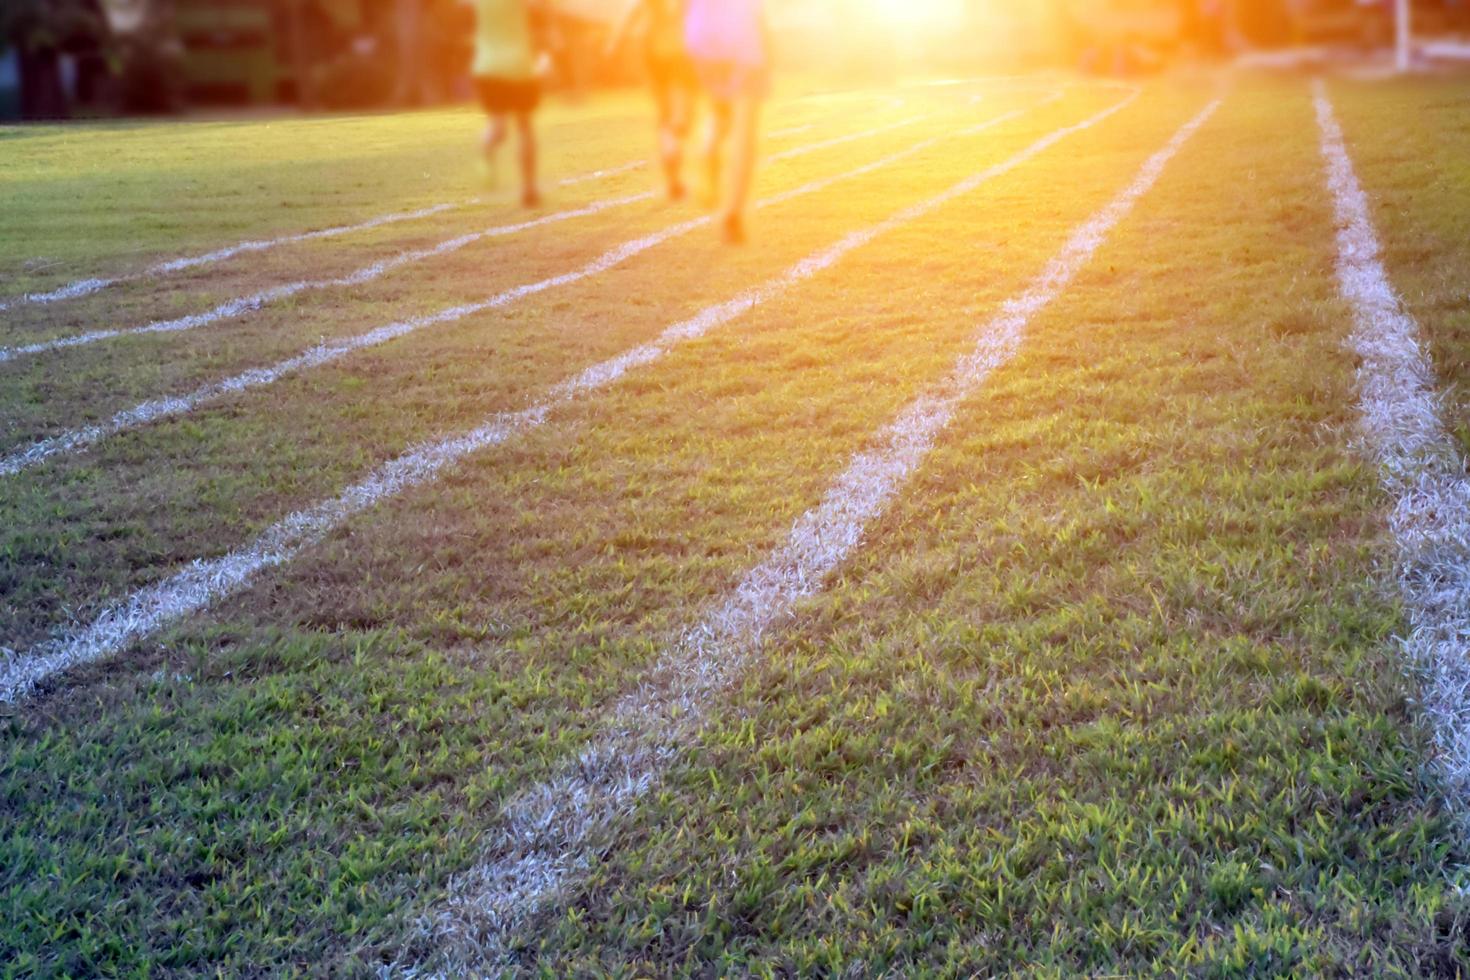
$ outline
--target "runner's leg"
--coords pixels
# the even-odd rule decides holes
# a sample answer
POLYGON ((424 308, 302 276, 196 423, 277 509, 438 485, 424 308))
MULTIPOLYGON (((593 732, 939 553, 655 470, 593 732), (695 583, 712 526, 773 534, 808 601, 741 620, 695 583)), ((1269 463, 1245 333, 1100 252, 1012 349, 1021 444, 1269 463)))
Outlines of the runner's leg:
POLYGON ((751 94, 742 94, 734 100, 731 109, 731 140, 729 184, 721 214, 722 232, 726 240, 732 243, 738 243, 744 240, 743 218, 753 177, 760 103, 758 98, 751 94))
POLYGON ((540 204, 541 200, 536 178, 537 149, 532 112, 528 110, 523 110, 516 113, 516 121, 518 132, 519 161, 521 173, 522 189, 522 203, 527 207, 534 207, 540 204))

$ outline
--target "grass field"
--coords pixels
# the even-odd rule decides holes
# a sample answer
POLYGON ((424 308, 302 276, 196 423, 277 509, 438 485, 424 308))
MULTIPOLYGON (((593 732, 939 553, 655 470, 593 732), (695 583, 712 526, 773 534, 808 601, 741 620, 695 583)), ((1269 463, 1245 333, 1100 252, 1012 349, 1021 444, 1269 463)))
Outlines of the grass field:
POLYGON ((471 113, 0 130, 0 672, 0 972, 4 975, 1134 975, 1461 976, 1470 970, 1470 850, 1447 678, 1463 651, 1462 510, 1441 507, 1425 546, 1404 500, 1425 484, 1401 425, 1376 424, 1374 314, 1357 285, 1382 271, 1429 361, 1425 395, 1435 480, 1462 487, 1470 407, 1470 99, 1460 78, 1313 84, 1306 77, 1182 77, 1130 86, 1041 76, 780 95, 771 102, 748 247, 724 247, 699 210, 650 196, 648 108, 631 93, 548 110, 542 122, 548 204, 529 215, 476 180, 471 113), (1352 187, 1328 176, 1335 125, 1368 209, 1351 224, 1352 187), (236 245, 347 227, 171 270, 160 265, 236 245))

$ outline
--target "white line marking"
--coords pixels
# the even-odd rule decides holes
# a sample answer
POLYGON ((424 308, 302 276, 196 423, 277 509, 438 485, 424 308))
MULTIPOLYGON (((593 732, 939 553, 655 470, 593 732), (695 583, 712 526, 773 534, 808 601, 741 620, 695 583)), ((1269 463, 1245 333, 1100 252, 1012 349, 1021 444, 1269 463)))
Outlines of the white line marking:
POLYGON ((129 328, 105 329, 13 347, 0 347, 0 364, 18 357, 58 351, 121 337, 192 330, 258 310, 265 306, 308 291, 365 284, 405 265, 449 254, 487 238, 504 236, 650 199, 654 196, 651 191, 633 195, 603 199, 582 207, 557 212, 526 221, 489 228, 448 239, 428 248, 410 250, 370 264, 343 276, 316 280, 301 280, 272 287, 222 303, 209 310, 129 328))
MULTIPOLYGON (((322 344, 271 366, 251 369, 226 379, 202 386, 187 394, 149 400, 119 412, 106 421, 65 431, 0 456, 0 478, 15 475, 57 455, 78 452, 114 435, 163 419, 185 414, 221 398, 272 383, 289 374, 325 365, 359 350, 371 348, 433 325, 457 321, 467 316, 506 306, 526 297, 598 275, 666 241, 688 233, 712 220, 706 216, 682 222, 617 246, 577 270, 508 289, 485 300, 443 309, 431 314, 392 323, 352 337, 322 344)), ((756 202, 755 207, 765 207, 821 190, 836 182, 860 176, 918 153, 946 138, 968 135, 997 123, 993 121, 924 140, 873 162, 833 176, 821 178, 756 202)), ((900 122, 865 132, 869 134, 895 128, 900 122)), ((998 119, 1003 120, 1020 114, 1021 109, 998 119)), ((830 140, 810 147, 830 145, 830 140)))
POLYGON ((923 460, 960 405, 1018 351, 1030 319, 1062 293, 1108 235, 1158 179, 1167 163, 1221 104, 1216 99, 1185 124, 1141 168, 1129 185, 1113 200, 1072 232, 1064 245, 1020 295, 1002 304, 1001 312, 976 332, 973 348, 958 359, 948 375, 920 395, 874 437, 873 447, 857 453, 817 506, 797 519, 786 541, 746 575, 736 589, 662 655, 649 681, 617 703, 608 731, 557 778, 526 791, 504 808, 503 824, 491 838, 494 857, 452 880, 446 909, 427 925, 433 938, 464 952, 435 951, 451 976, 504 964, 513 932, 570 886, 591 862, 593 849, 640 798, 658 784, 682 745, 698 737, 711 698, 737 678, 773 627, 790 614, 797 602, 822 590, 827 575, 861 544, 865 527, 880 514, 923 460))
MULTIPOLYGON (((24 304, 48 304, 89 295, 119 284, 141 280, 227 260, 242 254, 262 252, 286 245, 329 238, 372 229, 395 223, 425 218, 441 213, 483 203, 477 196, 462 202, 448 202, 409 211, 382 215, 357 223, 266 239, 242 242, 199 255, 159 262, 141 271, 108 278, 89 278, 76 281, 50 291, 24 294, 0 300, 0 313, 24 304)), ((623 165, 565 178, 560 181, 561 185, 573 185, 614 176, 645 166, 647 161, 639 159, 623 165)), ((796 156, 827 146, 830 142, 809 149, 801 148, 786 152, 785 156, 796 156)), ((808 127, 793 127, 789 133, 798 132, 808 127)), ((895 127, 888 125, 872 132, 878 132, 895 127)))
POLYGON ((261 252, 285 245, 328 238, 371 229, 394 223, 425 218, 447 211, 479 203, 478 198, 459 203, 444 203, 416 210, 383 215, 358 223, 261 240, 243 242, 200 255, 175 259, 155 264, 140 272, 120 275, 112 278, 93 278, 76 281, 49 292, 30 293, 7 299, 0 311, 23 304, 41 304, 52 303, 88 295, 118 284, 153 277, 222 261, 242 254, 261 252))
POLYGON ((564 178, 559 181, 560 186, 569 186, 619 175, 647 166, 647 160, 640 159, 615 167, 593 171, 588 173, 564 178))
MULTIPOLYGON (((370 264, 344 276, 317 280, 303 280, 268 288, 247 296, 226 301, 207 311, 128 328, 104 329, 12 347, 0 347, 0 364, 21 356, 38 355, 128 336, 189 331, 258 310, 264 306, 305 292, 335 287, 348 287, 366 284, 402 266, 450 254, 486 238, 504 236, 650 199, 656 196, 651 192, 605 199, 587 205, 520 222, 473 232, 443 241, 428 248, 411 250, 370 264)), ((914 117, 823 141, 799 146, 768 158, 768 162, 800 156, 839 143, 870 137, 920 121, 923 117, 914 117)), ((0 461, 0 476, 8 472, 0 461)))
POLYGON ((769 138, 778 139, 808 131, 813 128, 813 124, 805 124, 771 131, 768 135, 769 138))
POLYGON ((1419 326, 1404 307, 1383 266, 1366 196, 1360 185, 1323 82, 1314 81, 1314 98, 1323 154, 1337 222, 1337 272, 1341 294, 1353 305, 1354 323, 1349 345, 1361 359, 1357 374, 1362 432, 1380 467, 1381 479, 1394 504, 1388 520, 1398 549, 1396 572, 1408 615, 1409 632, 1402 642, 1410 663, 1423 678, 1420 706, 1432 729, 1448 800, 1463 815, 1470 787, 1470 600, 1470 486, 1461 454, 1442 421, 1431 362, 1419 343, 1419 326))
MULTIPOLYGON (((20 654, 0 648, 0 703, 15 701, 44 679, 67 668, 115 654, 129 644, 239 590, 260 570, 289 560, 350 517, 391 496, 435 479, 439 471, 470 453, 505 442, 513 436, 541 425, 554 408, 611 384, 630 369, 659 359, 674 345, 699 336, 731 320, 836 261, 844 253, 903 220, 909 220, 1017 166, 1069 134, 1092 125, 1129 104, 1134 95, 1082 122, 1059 129, 1007 160, 957 184, 930 202, 912 207, 867 230, 852 233, 833 246, 794 265, 786 274, 665 329, 657 339, 592 366, 551 388, 542 398, 520 411, 492 415, 476 430, 421 444, 385 464, 337 496, 290 515, 268 528, 248 546, 215 559, 198 559, 167 578, 139 590, 103 612, 88 625, 62 631, 56 637, 20 654)), ((841 176, 874 170, 946 138, 943 134, 841 176)), ((1018 109, 961 132, 975 133, 1017 117, 1027 110, 1018 109)), ((777 197, 789 197, 805 192, 800 188, 777 197)), ((839 175, 816 183, 832 183, 839 175)), ((703 217, 685 225, 707 222, 703 217)))
POLYGON ((766 161, 772 163, 804 155, 866 137, 913 125, 930 118, 926 113, 878 127, 860 134, 847 134, 789 149, 768 156, 766 161))
POLYGON ((1460 41, 1448 40, 1422 42, 1418 47, 1421 57, 1433 59, 1437 58, 1458 61, 1470 60, 1470 45, 1460 41))

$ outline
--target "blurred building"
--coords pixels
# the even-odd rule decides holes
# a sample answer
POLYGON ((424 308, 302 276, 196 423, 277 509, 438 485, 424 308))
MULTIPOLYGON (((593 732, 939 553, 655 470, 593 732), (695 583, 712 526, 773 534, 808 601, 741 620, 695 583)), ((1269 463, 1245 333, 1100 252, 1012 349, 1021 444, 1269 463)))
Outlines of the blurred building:
MULTIPOLYGON (((464 0, 0 0, 0 117, 55 118, 77 113, 166 111, 186 105, 250 105, 295 104, 311 108, 339 109, 436 103, 466 95, 473 11, 464 0)), ((621 0, 556 0, 552 18, 563 43, 553 84, 582 86, 596 80, 600 45, 622 5, 621 0)))
POLYGON ((20 86, 18 53, 12 48, 0 53, 0 119, 15 118, 20 115, 20 86))
MULTIPOLYGON (((1113 57, 1130 64, 1181 57, 1235 55, 1247 50, 1302 46, 1369 49, 1388 45, 1393 35, 1394 0, 1063 0, 1073 48, 1103 58, 1113 57)), ((1429 36, 1470 29, 1470 7, 1465 0, 1411 0, 1415 34, 1429 36)))
MULTIPOLYGON (((466 96, 473 12, 464 0, 0 0, 0 118, 56 118, 74 114, 171 111, 187 105, 293 105, 326 109, 431 104, 466 96)), ((923 0, 766 0, 781 63, 786 67, 880 76, 918 67, 931 72, 1018 69, 1057 62, 1110 73, 1146 71, 1185 58, 1229 56, 1249 48, 1312 44, 1376 47, 1391 38, 1392 0, 923 0)), ((611 61, 602 56, 603 39, 629 0, 549 0, 562 43, 553 84, 573 88, 634 78, 640 62, 634 49, 611 61)), ((1470 32, 1470 0, 1412 0, 1417 33, 1470 32)))

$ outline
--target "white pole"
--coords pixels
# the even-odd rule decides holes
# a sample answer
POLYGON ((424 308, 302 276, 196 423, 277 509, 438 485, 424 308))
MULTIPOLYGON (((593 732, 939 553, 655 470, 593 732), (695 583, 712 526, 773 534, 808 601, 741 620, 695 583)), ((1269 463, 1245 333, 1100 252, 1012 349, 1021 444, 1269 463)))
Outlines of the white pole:
POLYGON ((1410 58, 1410 0, 1395 0, 1396 67, 1398 72, 1403 73, 1408 71, 1410 58))

